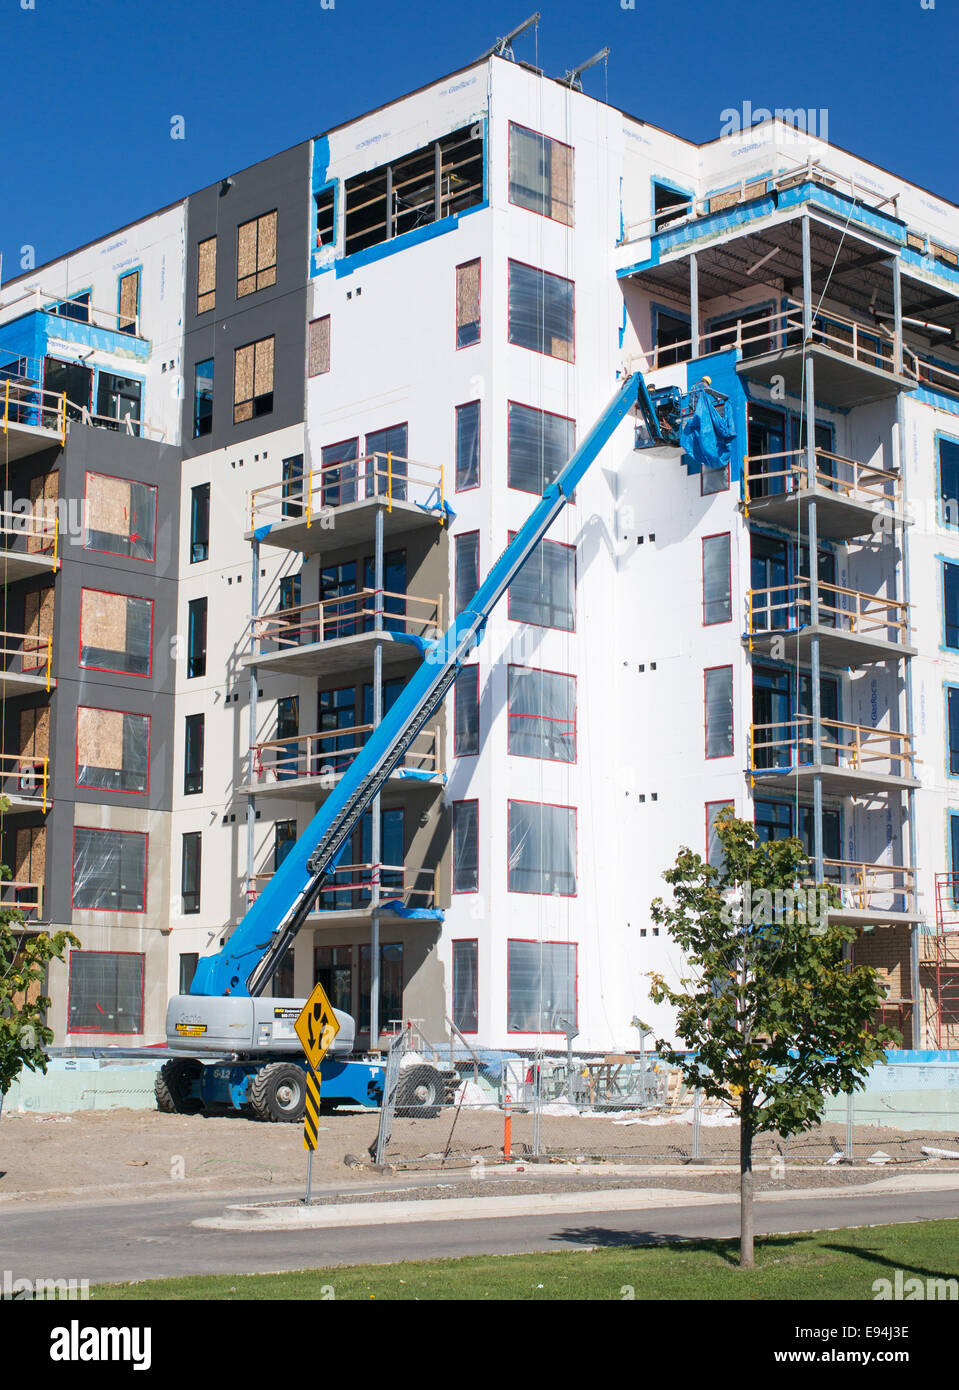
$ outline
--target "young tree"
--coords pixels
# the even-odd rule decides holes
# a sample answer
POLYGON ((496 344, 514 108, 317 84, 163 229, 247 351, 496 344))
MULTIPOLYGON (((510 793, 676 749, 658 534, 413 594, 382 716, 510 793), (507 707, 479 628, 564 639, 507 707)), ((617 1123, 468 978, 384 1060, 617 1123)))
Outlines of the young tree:
POLYGON ((855 937, 855 929, 828 922, 828 906, 836 906, 835 890, 805 888, 808 858, 799 839, 759 843, 752 824, 736 819, 729 808, 721 812, 715 827, 722 847, 722 866, 711 865, 685 847, 663 877, 672 890, 671 905, 658 898, 651 904, 652 919, 665 928, 684 953, 685 968, 677 988, 670 986, 661 974, 652 974, 651 996, 656 1003, 668 1002, 676 1011, 676 1032, 693 1054, 682 1053, 658 1040, 661 1056, 681 1069, 687 1083, 738 1108, 740 1124, 741 1266, 753 1265, 753 1141, 764 1130, 791 1136, 820 1122, 827 1096, 862 1088, 868 1070, 898 1038, 889 1028, 871 1026, 883 993, 875 970, 850 966, 844 946, 855 937))
POLYGON ((0 1113, 6 1095, 24 1066, 33 1071, 46 1072, 47 1060, 45 1046, 53 1040, 53 1031, 45 1024, 45 1014, 52 1001, 41 993, 49 961, 63 958, 67 945, 79 947, 80 941, 69 930, 53 933, 22 933, 13 929, 22 923, 22 913, 14 909, 2 909, 0 913, 0 1113))

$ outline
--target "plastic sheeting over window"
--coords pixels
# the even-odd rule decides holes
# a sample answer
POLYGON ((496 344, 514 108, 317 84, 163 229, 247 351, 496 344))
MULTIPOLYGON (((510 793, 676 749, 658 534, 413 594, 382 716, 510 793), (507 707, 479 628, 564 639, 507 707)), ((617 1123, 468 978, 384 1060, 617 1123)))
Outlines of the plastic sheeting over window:
POLYGON ((510 172, 509 199, 511 203, 573 226, 573 188, 572 147, 521 126, 510 123, 509 168, 510 172))
POLYGON ((453 893, 471 893, 478 891, 478 852, 479 818, 477 801, 461 801, 453 804, 453 893))
POLYGON ((703 625, 722 623, 731 620, 730 534, 725 534, 704 538, 703 543, 703 625))
POLYGON ((452 1001, 452 1019, 457 1028, 466 1033, 476 1033, 478 1026, 478 941, 474 939, 454 940, 452 944, 453 978, 452 1001))
POLYGON ((511 620, 567 631, 575 630, 575 549, 562 543, 545 540, 540 542, 508 589, 508 615, 511 620))
POLYGON ((723 848, 716 830, 716 822, 720 812, 727 808, 735 809, 735 801, 725 800, 706 803, 707 855, 707 862, 712 866, 722 870, 725 860, 723 848))
POLYGON ((730 756, 733 752, 733 681, 732 666, 707 669, 705 678, 706 758, 730 756))
POLYGON ((107 475, 88 473, 86 481, 84 548, 141 560, 153 561, 156 523, 157 487, 107 475))
POLYGON ((144 912, 146 904, 147 834, 138 832, 126 832, 78 826, 74 829, 73 909, 108 911, 144 912))
POLYGON ((575 808, 520 801, 510 801, 508 805, 508 891, 570 896, 576 893, 576 851, 577 829, 575 808))
POLYGON ((141 676, 150 676, 152 663, 153 602, 147 599, 83 588, 81 596, 80 637, 80 666, 88 668, 141 676))
POLYGON ((577 1026, 577 993, 576 989, 577 949, 575 943, 541 942, 510 939, 508 943, 508 1032, 564 1032, 567 1025, 577 1026))
POLYGON ((541 495, 548 484, 552 483, 564 465, 569 461, 575 446, 575 422, 565 417, 510 401, 508 408, 508 485, 516 489, 541 495))
POLYGON ((571 763, 576 760, 576 680, 574 676, 510 665, 508 684, 508 753, 571 763))
POLYGON ((69 1012, 68 1031, 114 1034, 140 1034, 143 1030, 142 1023, 145 957, 137 953, 114 953, 74 950, 69 957, 69 1012))
POLYGON ((455 485, 457 491, 472 489, 480 486, 480 430, 481 404, 478 400, 456 407, 456 430, 455 485))
POLYGON ((455 679, 454 692, 454 757, 477 755, 479 751, 479 666, 472 664, 461 667, 455 679))
POLYGON ((455 539, 455 611, 457 615, 464 611, 476 593, 479 586, 479 531, 460 534, 455 539))
POLYGON ((515 261, 510 261, 508 301, 509 342, 567 361, 573 361, 573 282, 564 278, 515 261))
POLYGON ((78 787, 143 794, 148 791, 149 775, 150 718, 144 715, 80 706, 77 717, 76 781, 78 787))

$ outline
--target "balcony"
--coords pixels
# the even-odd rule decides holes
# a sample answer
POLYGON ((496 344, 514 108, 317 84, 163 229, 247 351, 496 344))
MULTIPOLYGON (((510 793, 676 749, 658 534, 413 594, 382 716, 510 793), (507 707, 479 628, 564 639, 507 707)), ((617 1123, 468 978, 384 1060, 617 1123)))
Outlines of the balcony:
POLYGON ((383 592, 383 629, 374 630, 377 594, 374 589, 362 589, 352 594, 278 610, 252 620, 252 654, 244 658, 244 664, 303 676, 336 675, 371 663, 376 645, 382 643, 384 670, 392 670, 418 657, 418 641, 435 639, 441 629, 442 597, 427 599, 405 594, 383 592))
POLYGON ((52 636, 0 632, 0 692, 5 697, 39 691, 49 692, 56 683, 52 676, 52 636))
POLYGON ((411 530, 443 524, 446 518, 444 468, 388 454, 375 453, 309 470, 301 476, 259 488, 251 493, 251 529, 246 539, 257 537, 264 543, 310 554, 370 539, 376 509, 383 510, 385 540, 411 530))
POLYGON ((10 363, 4 354, 0 360, 7 363, 0 366, 0 429, 5 458, 12 462, 53 447, 62 447, 66 440, 68 409, 67 395, 41 389, 39 373, 32 376, 26 359, 20 358, 10 363))
MULTIPOLYGON (((334 731, 264 741, 255 745, 252 751, 253 778, 240 789, 241 794, 298 799, 319 803, 334 789, 359 752, 375 726, 366 723, 334 731)), ((393 771, 388 781, 391 792, 402 790, 421 795, 435 793, 445 780, 441 769, 439 731, 436 727, 420 731, 399 767, 393 771)))
POLYGON ((819 759, 814 761, 813 726, 812 716, 800 715, 788 721, 751 725, 749 747, 749 770, 756 783, 784 791, 809 790, 815 777, 821 776, 824 793, 828 795, 867 797, 887 791, 917 787, 913 734, 827 719, 820 720, 821 734, 819 759))
POLYGON ((829 921, 848 925, 865 925, 888 926, 918 922, 921 918, 917 911, 916 870, 904 866, 866 863, 839 859, 824 859, 825 880, 838 890, 841 901, 840 906, 829 908, 829 921))
POLYGON ((24 578, 35 578, 59 569, 59 522, 56 508, 39 502, 30 512, 0 511, 0 584, 11 583, 24 578))
POLYGON ((25 921, 43 921, 43 884, 11 879, 0 881, 0 906, 4 909, 15 909, 22 913, 25 921))
POLYGON ((844 457, 816 447, 814 477, 810 487, 805 450, 797 449, 768 454, 746 455, 743 506, 746 515, 775 526, 808 534, 808 511, 811 500, 817 503, 817 530, 820 538, 842 542, 881 531, 884 527, 903 522, 901 478, 898 473, 844 457))
POLYGON ((917 649, 906 644, 909 612, 905 603, 820 581, 818 587, 819 622, 811 624, 811 582, 803 577, 792 584, 749 590, 746 639, 750 650, 768 655, 777 647, 779 657, 808 665, 812 640, 818 637, 823 664, 842 669, 913 656, 917 649))
POLYGON ((0 754, 0 793, 9 803, 5 813, 8 819, 14 814, 39 810, 45 813, 52 803, 49 795, 50 777, 49 756, 6 754, 0 754))
MULTIPOLYGON (((314 927, 367 923, 372 915, 372 890, 378 880, 380 887, 380 902, 376 912, 383 919, 401 921, 412 911, 423 911, 433 920, 443 915, 438 905, 438 868, 414 868, 387 864, 357 863, 339 866, 323 889, 307 920, 314 927)), ((253 875, 248 895, 252 903, 272 876, 271 872, 253 875)))

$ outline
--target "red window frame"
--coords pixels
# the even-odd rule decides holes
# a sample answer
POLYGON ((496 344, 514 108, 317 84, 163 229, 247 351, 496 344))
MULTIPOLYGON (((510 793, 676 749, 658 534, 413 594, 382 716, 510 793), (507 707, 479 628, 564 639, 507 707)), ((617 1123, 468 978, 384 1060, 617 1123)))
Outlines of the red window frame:
POLYGON ((704 802, 705 824, 705 861, 709 864, 710 813, 710 807, 717 807, 723 808, 731 806, 735 812, 735 800, 732 798, 724 798, 716 800, 704 802))
MULTIPOLYGON (((507 590, 507 619, 527 625, 534 626, 547 630, 566 632, 574 635, 577 631, 577 612, 578 570, 576 548, 575 544, 543 538, 537 545, 542 546, 559 546, 573 552, 573 602, 572 606, 573 620, 573 626, 569 629, 557 627, 547 624, 534 623, 531 619, 513 618, 512 607, 512 590, 511 585, 507 590)), ((508 533, 508 542, 512 541, 518 532, 511 530, 508 533)))
POLYGON ((575 365, 576 357, 576 304, 575 281, 558 273, 546 271, 541 267, 509 257, 507 264, 507 339, 508 345, 533 352, 569 366, 575 365), (523 344, 514 342, 509 336, 509 284, 510 268, 513 264, 523 266, 545 276, 559 280, 573 287, 571 325, 570 354, 568 358, 559 357, 542 349, 527 347, 523 344))
POLYGON ((704 759, 711 761, 719 760, 735 755, 735 692, 734 669, 732 664, 724 664, 704 669, 703 703, 704 717, 704 759), (711 671, 729 670, 730 674, 730 683, 732 696, 731 701, 732 712, 731 747, 728 753, 709 755, 708 750, 708 713, 706 689, 707 678, 711 671))
POLYGON ((453 992, 455 981, 455 945, 462 943, 467 943, 475 946, 476 975, 474 991, 474 1011, 477 1022, 477 1026, 473 1029, 463 1028, 456 1024, 458 1031, 465 1036, 476 1036, 479 1031, 479 968, 479 942, 477 937, 470 938, 451 938, 451 991, 450 998, 451 1018, 455 1013, 455 1000, 453 992))
POLYGON ((159 489, 157 485, 119 475, 107 474, 97 470, 87 469, 84 476, 84 538, 90 530, 87 524, 87 505, 88 481, 91 476, 98 476, 150 488, 155 494, 154 521, 150 558, 129 555, 125 555, 121 552, 105 550, 87 544, 85 538, 82 548, 92 553, 115 555, 122 559, 131 560, 137 563, 154 564, 156 559, 156 537, 159 506, 159 489))
POLYGON ((462 665, 453 684, 453 756, 457 758, 474 757, 478 756, 481 742, 480 735, 480 697, 479 666, 478 662, 469 662, 462 665), (462 697, 459 687, 459 676, 465 671, 476 671, 476 699, 475 703, 476 713, 477 743, 476 752, 458 753, 456 749, 456 721, 457 703, 462 697))
POLYGON ((454 291, 454 345, 456 351, 462 351, 480 344, 482 340, 482 257, 474 257, 467 261, 457 264, 455 268, 454 291), (478 334, 477 338, 474 342, 462 344, 456 342, 458 327, 456 320, 456 315, 458 292, 458 283, 459 271, 473 264, 477 264, 479 268, 478 277, 478 291, 477 300, 478 316, 477 320, 478 334))
POLYGON ((316 318, 309 321, 308 325, 307 348, 307 379, 310 380, 314 379, 320 375, 328 374, 332 369, 332 314, 321 314, 316 318), (323 371, 315 372, 309 372, 310 332, 314 324, 322 322, 324 318, 330 321, 329 336, 329 348, 330 366, 323 371))
POLYGON ((454 491, 458 493, 476 490, 482 486, 482 401, 477 399, 472 401, 468 401, 454 407, 454 491), (458 418, 460 410, 476 406, 478 412, 479 434, 478 467, 476 484, 466 487, 460 487, 458 482, 456 448, 458 440, 458 418))
MULTIPOLYGON (((459 542, 471 536, 476 536, 476 563, 477 587, 479 587, 481 571, 481 554, 480 531, 478 528, 473 530, 461 532, 453 537, 454 563, 453 605, 455 611, 458 586, 458 580, 460 551, 459 542)), ((458 612, 453 614, 458 617, 458 612)), ((469 602, 473 601, 471 596, 469 602)))
POLYGON ((513 942, 538 945, 559 945, 573 948, 575 955, 574 984, 574 992, 576 1019, 578 1024, 578 942, 547 940, 541 942, 532 938, 507 938, 507 1006, 506 1021, 508 1034, 531 1036, 540 1035, 566 1037, 565 1033, 547 1030, 513 1029, 509 1027, 510 1010, 509 999, 509 961, 510 947, 513 942))
POLYGON ((731 532, 714 533, 702 537, 701 563, 702 585, 702 626, 719 626, 733 621, 732 606, 731 555, 731 532), (705 567, 705 546, 707 541, 725 538, 727 542, 727 552, 728 584, 730 596, 730 617, 709 623, 706 618, 705 567))
POLYGON ((479 893, 479 798, 467 798, 451 802, 452 846, 451 889, 451 895, 466 896, 479 893), (476 848, 476 887, 471 889, 456 889, 455 884, 456 868, 456 822, 455 807, 464 805, 472 805, 476 806, 477 843, 476 848))
POLYGON ((121 710, 97 706, 78 705, 76 715, 75 738, 75 787, 84 791, 106 792, 112 795, 149 796, 152 719, 150 715, 135 711, 121 710), (79 782, 79 714, 81 709, 89 709, 109 713, 119 713, 132 718, 145 719, 147 723, 147 764, 146 787, 142 792, 119 789, 93 788, 79 782))
POLYGON ((81 590, 80 613, 78 627, 78 666, 84 670, 95 670, 113 673, 140 679, 148 679, 152 677, 155 611, 155 601, 142 595, 126 594, 115 591, 96 589, 82 585, 81 590), (83 606, 83 596, 85 592, 96 593, 103 593, 113 597, 130 598, 150 604, 150 622, 149 667, 147 673, 139 673, 119 670, 114 668, 91 665, 82 661, 83 642, 82 638, 83 622, 82 618, 83 606))
POLYGON ((82 950, 71 950, 68 960, 67 1032, 118 1037, 136 1037, 143 1036, 145 1032, 144 1021, 144 1010, 146 963, 146 954, 142 952, 120 951, 88 951, 82 950), (70 1012, 70 1001, 72 993, 72 969, 69 964, 74 954, 119 956, 123 955, 139 957, 142 963, 141 976, 140 1016, 140 1028, 136 1032, 124 1034, 89 1028, 69 1028, 70 1012))
POLYGON ((71 872, 71 911, 143 916, 148 909, 147 888, 148 884, 149 832, 120 830, 112 827, 92 826, 81 824, 73 826, 71 872), (105 834, 122 835, 136 835, 144 840, 144 862, 143 905, 140 909, 98 908, 75 907, 74 903, 75 883, 75 842, 77 829, 92 830, 105 834))
MULTIPOLYGON (((512 183, 511 174, 511 159, 512 149, 511 132, 514 127, 541 139, 549 141, 569 150, 573 157, 575 148, 570 144, 547 135, 531 127, 527 127, 520 122, 510 121, 507 136, 507 197, 509 205, 513 206, 537 216, 541 216, 561 226, 567 226, 571 228, 575 225, 575 214, 571 223, 567 223, 547 213, 541 213, 534 209, 527 208, 523 205, 514 201, 510 196, 510 191, 512 183)), ((570 159, 571 181, 574 176, 574 158, 570 159)), ((571 209, 575 207, 575 202, 570 202, 571 209)))
POLYGON ((528 666, 515 662, 507 665, 507 752, 508 756, 523 757, 538 761, 550 761, 566 766, 575 766, 578 761, 578 678, 572 673, 528 666), (569 761, 563 759, 542 757, 532 754, 524 754, 513 751, 510 747, 510 733, 512 726, 511 721, 515 719, 536 719, 563 724, 571 722, 546 715, 513 715, 509 709, 509 674, 514 669, 560 676, 573 681, 574 690, 574 710, 572 722, 573 746, 573 758, 569 761))
POLYGON ((506 874, 507 892, 524 896, 547 897, 555 896, 574 899, 578 897, 579 876, 578 867, 578 807, 566 804, 534 801, 519 797, 507 797, 506 874), (547 806, 574 812, 575 850, 574 875, 576 886, 575 892, 560 894, 545 894, 541 892, 509 888, 509 834, 510 808, 515 804, 538 806, 547 806))
MULTIPOLYGON (((548 415, 565 421, 573 425, 574 453, 577 446, 576 441, 577 424, 574 417, 567 417, 557 412, 547 410, 540 407, 531 406, 524 402, 508 399, 506 404, 507 414, 507 486, 509 490, 516 491, 524 495, 541 497, 542 493, 529 489, 517 487, 509 482, 510 418, 509 411, 511 406, 515 406, 520 409, 532 411, 541 415, 548 415)), ((569 498, 569 505, 576 506, 576 496, 575 491, 569 498)))

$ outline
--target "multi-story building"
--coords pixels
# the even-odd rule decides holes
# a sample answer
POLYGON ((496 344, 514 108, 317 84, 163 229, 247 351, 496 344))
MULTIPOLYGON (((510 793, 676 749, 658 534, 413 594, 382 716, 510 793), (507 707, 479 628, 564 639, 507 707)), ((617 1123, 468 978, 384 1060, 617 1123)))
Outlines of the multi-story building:
POLYGON ((373 1045, 399 1016, 493 1046, 606 1048, 636 1045, 636 1016, 668 1032, 671 1020, 648 1004, 646 973, 679 965, 648 911, 681 844, 715 855, 714 816, 728 804, 771 837, 799 834, 857 932, 853 955, 883 970, 889 1018, 915 1046, 955 1043, 957 962, 946 933, 959 854, 959 214, 954 204, 777 120, 697 146, 497 55, 206 188, 173 207, 4 285, 0 310, 4 486, 3 857, 14 874, 2 892, 32 919, 72 928, 83 942, 50 977, 57 1042, 152 1042, 162 1037, 165 1000, 226 937, 423 657, 423 644, 455 615, 630 368, 656 386, 703 382, 727 398, 736 433, 729 470, 704 470, 674 450, 637 452, 625 422, 502 605, 446 704, 381 792, 274 983, 276 993, 305 995, 318 978, 373 1045))

